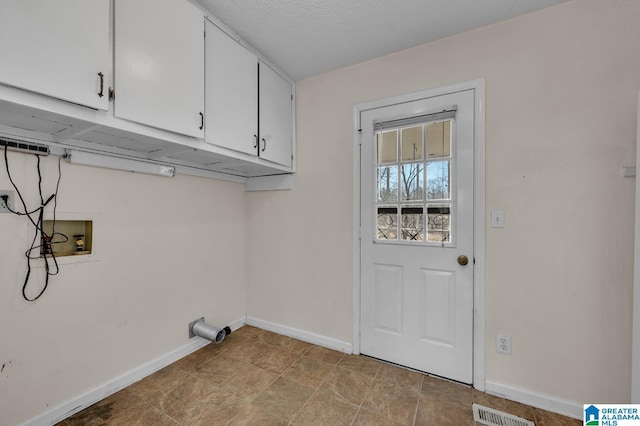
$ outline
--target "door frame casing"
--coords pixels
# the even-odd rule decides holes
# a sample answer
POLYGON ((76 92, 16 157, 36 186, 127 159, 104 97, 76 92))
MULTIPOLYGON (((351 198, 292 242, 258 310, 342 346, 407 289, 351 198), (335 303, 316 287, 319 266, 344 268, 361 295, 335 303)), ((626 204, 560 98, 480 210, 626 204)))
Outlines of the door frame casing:
MULTIPOLYGON (((635 219, 634 242, 634 272, 632 322, 632 349, 631 353, 632 357, 631 372, 631 403, 637 404, 640 403, 640 179, 636 173, 635 181, 636 188, 635 195, 635 219)), ((640 89, 638 95, 636 147, 636 167, 640 166, 640 89)))
POLYGON ((360 353, 361 276, 361 246, 360 242, 361 230, 361 162, 360 115, 364 111, 467 90, 474 90, 474 199, 473 240, 474 249, 473 300, 473 387, 481 391, 485 391, 485 305, 484 300, 485 288, 484 284, 485 264, 485 79, 477 79, 445 86, 377 100, 354 105, 353 110, 353 253, 353 274, 354 278, 353 293, 353 333, 352 342, 354 355, 360 353))

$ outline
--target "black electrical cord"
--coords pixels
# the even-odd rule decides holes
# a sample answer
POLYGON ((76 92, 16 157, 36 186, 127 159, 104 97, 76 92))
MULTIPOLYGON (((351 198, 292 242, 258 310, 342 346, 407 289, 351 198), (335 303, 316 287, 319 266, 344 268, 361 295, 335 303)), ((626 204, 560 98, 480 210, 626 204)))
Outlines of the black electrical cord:
POLYGON ((24 212, 20 212, 9 208, 8 197, 3 195, 5 205, 10 212, 19 216, 26 216, 34 227, 35 231, 30 247, 25 253, 27 260, 27 273, 22 288, 22 295, 25 300, 30 301, 34 301, 40 298, 47 289, 49 282, 49 277, 59 273, 59 267, 54 253, 52 249, 52 245, 68 242, 69 238, 64 234, 55 232, 56 213, 58 192, 61 179, 61 156, 58 161, 58 177, 55 192, 45 202, 42 190, 42 176, 40 164, 40 156, 35 154, 37 160, 38 186, 38 191, 40 199, 40 206, 30 211, 19 189, 13 180, 10 170, 7 152, 8 148, 5 144, 4 151, 4 159, 6 171, 10 182, 15 190, 18 197, 23 207, 24 212), (31 273, 31 260, 39 259, 41 251, 44 255, 45 275, 45 282, 43 287, 35 297, 31 298, 27 296, 27 289, 31 273), (49 236, 43 229, 44 209, 52 200, 54 203, 53 211, 52 232, 49 236), (62 236, 62 241, 52 241, 57 236, 62 236), (39 255, 33 257, 32 253, 35 249, 39 255), (49 261, 52 261, 55 267, 53 272, 49 261), (42 243, 37 245, 38 237, 40 235, 42 243), (31 216, 37 214, 37 221, 31 216))

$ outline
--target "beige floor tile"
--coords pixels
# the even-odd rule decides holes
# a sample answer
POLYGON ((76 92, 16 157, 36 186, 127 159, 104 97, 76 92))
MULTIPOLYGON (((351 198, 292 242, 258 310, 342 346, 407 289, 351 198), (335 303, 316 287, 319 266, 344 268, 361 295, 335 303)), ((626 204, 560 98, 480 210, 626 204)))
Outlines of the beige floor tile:
POLYGON ((299 356, 304 354, 314 346, 310 344, 296 339, 281 335, 273 333, 269 334, 264 334, 261 338, 262 342, 282 349, 286 349, 294 353, 299 356))
POLYGON ((191 400, 185 403, 177 413, 172 417, 181 424, 190 426, 223 425, 232 419, 241 411, 250 405, 250 401, 241 395, 226 391, 214 386, 212 390, 205 396, 200 399, 191 400))
POLYGON ((272 349, 272 346, 265 344, 258 340, 251 340, 248 338, 237 338, 229 343, 223 342, 222 345, 226 345, 223 353, 228 357, 236 359, 240 362, 247 363, 252 361, 272 349))
POLYGON ((538 426, 579 426, 583 425, 583 421, 571 418, 536 408, 532 408, 533 413, 535 418, 535 424, 538 426))
POLYGON ((127 388, 128 391, 142 398, 146 398, 159 390, 164 389, 171 388, 182 379, 187 376, 187 373, 182 370, 170 365, 133 384, 127 388))
POLYGON ((336 367, 332 365, 319 360, 303 356, 297 360, 282 373, 282 377, 284 377, 314 389, 318 387, 325 379, 336 367))
POLYGON ((223 352, 224 352, 224 346, 220 344, 210 343, 205 346, 202 349, 210 354, 211 357, 214 357, 223 352))
POLYGON ((347 426, 351 424, 358 410, 357 406, 324 391, 320 391, 313 394, 300 411, 293 421, 293 425, 300 426, 314 425, 323 426, 327 425, 338 426, 342 425, 347 426))
POLYGON ((171 417, 175 417, 185 406, 193 401, 198 401, 206 398, 215 386, 201 379, 199 379, 186 375, 171 386, 159 390, 147 397, 146 400, 150 404, 166 413, 171 417))
POLYGON ((269 331, 266 331, 260 336, 259 340, 263 343, 273 346, 278 346, 282 344, 280 343, 286 342, 289 338, 285 336, 275 333, 269 331))
POLYGON ((340 352, 326 348, 318 346, 314 346, 304 355, 310 358, 316 359, 334 365, 338 364, 345 355, 340 352))
POLYGON ((252 364, 277 374, 281 374, 301 356, 297 352, 293 352, 286 348, 274 347, 253 360, 252 364))
POLYGON ((456 383, 424 375, 362 356, 347 355, 252 327, 246 326, 231 334, 221 345, 210 344, 188 356, 61 422, 56 426, 149 425, 169 426, 252 425, 268 426, 317 424, 322 425, 386 426, 407 425, 473 426, 471 406, 473 402, 533 421, 539 426, 579 426, 580 421, 486 394, 456 383))
POLYGON ((251 339, 257 339, 265 333, 265 330, 260 329, 256 327, 246 325, 231 333, 229 336, 246 338, 251 339))
POLYGON ((284 378, 279 378, 253 401, 254 406, 280 419, 284 420, 291 421, 313 393, 313 389, 284 378))
POLYGON ((382 364, 381 362, 364 356, 358 355, 345 355, 338 364, 338 366, 372 377, 375 377, 382 364))
POLYGON ((418 390, 414 388, 400 386, 380 380, 374 380, 365 397, 362 407, 366 409, 394 420, 405 425, 412 425, 415 416, 418 399, 418 390))
POLYGON ((421 398, 418 407, 415 420, 415 425, 428 426, 471 426, 475 425, 471 404, 467 407, 463 407, 458 404, 449 404, 436 399, 427 399, 421 398))
POLYGON ((414 371, 383 363, 380 368, 375 378, 390 383, 401 386, 405 386, 419 391, 421 387, 425 375, 414 371))
POLYGON ((123 390, 113 395, 66 420, 62 425, 73 426, 77 425, 88 426, 99 425, 122 426, 138 425, 141 426, 174 426, 178 424, 165 413, 127 391, 123 390))
POLYGON ((175 362, 173 366, 189 372, 194 370, 198 367, 210 361, 215 358, 218 354, 213 351, 208 349, 208 345, 175 362))
POLYGON ((372 412, 363 408, 361 408, 358 413, 351 426, 401 426, 401 424, 381 415, 372 412))
POLYGON ((215 385, 220 384, 234 375, 248 364, 241 362, 234 358, 228 357, 225 352, 217 357, 193 370, 190 374, 215 385))
POLYGON ((457 404, 462 407, 471 407, 473 400, 473 391, 471 387, 442 379, 428 376, 425 376, 423 380, 421 393, 421 397, 434 398, 443 402, 453 404, 457 404))
POLYGON ((141 404, 140 407, 131 408, 122 412, 122 415, 116 417, 108 422, 108 425, 113 426, 178 426, 179 424, 174 420, 169 417, 162 411, 148 404, 141 404))
POLYGON ((251 399, 255 398, 260 393, 271 385, 278 377, 278 375, 248 363, 244 368, 224 382, 220 385, 221 389, 236 393, 242 394, 251 399))
POLYGON ((85 426, 101 425, 105 424, 120 416, 129 409, 141 406, 142 400, 135 395, 124 389, 92 405, 86 409, 65 420, 67 424, 72 426, 79 425, 85 426))
POLYGON ((279 419, 264 411, 252 405, 250 405, 239 412, 227 425, 230 426, 286 426, 290 423, 285 420, 279 419))
POLYGON ((373 378, 354 371, 338 367, 329 373, 327 377, 320 387, 320 389, 331 393, 356 405, 361 404, 373 380, 373 378))

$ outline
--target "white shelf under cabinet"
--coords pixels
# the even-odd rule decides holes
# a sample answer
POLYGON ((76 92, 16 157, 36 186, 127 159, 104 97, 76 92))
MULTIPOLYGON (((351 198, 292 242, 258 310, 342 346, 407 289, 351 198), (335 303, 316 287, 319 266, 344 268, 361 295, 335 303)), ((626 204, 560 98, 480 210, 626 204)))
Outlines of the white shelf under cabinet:
POLYGON ((144 160, 152 160, 165 164, 178 166, 179 171, 192 174, 206 176, 209 171, 211 176, 234 181, 242 181, 246 178, 292 173, 292 169, 264 161, 253 155, 245 154, 207 143, 203 139, 198 139, 120 119, 105 111, 98 111, 48 97, 6 86, 0 84, 0 137, 43 143, 56 148, 58 152, 66 148, 74 148, 144 160))

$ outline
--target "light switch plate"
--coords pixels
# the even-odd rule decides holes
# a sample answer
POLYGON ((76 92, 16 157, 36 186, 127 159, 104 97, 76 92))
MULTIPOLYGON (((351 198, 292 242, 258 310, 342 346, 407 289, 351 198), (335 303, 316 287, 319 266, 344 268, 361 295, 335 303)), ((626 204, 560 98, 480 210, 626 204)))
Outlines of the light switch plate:
POLYGON ((504 210, 500 209, 493 209, 491 212, 491 227, 494 228, 504 228, 504 214, 505 216, 504 210))

